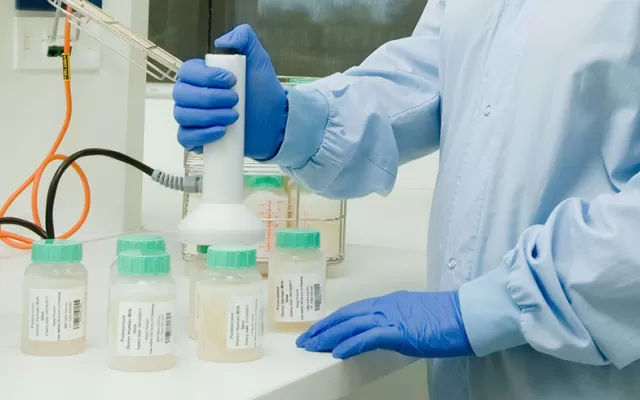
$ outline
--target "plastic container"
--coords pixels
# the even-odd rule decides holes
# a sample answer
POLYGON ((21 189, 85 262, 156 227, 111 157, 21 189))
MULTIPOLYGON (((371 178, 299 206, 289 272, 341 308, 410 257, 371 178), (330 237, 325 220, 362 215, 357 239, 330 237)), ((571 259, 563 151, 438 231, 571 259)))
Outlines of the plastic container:
POLYGON ((322 197, 301 186, 299 188, 299 196, 297 200, 297 213, 298 227, 314 229, 318 230, 322 239, 321 244, 321 249, 324 255, 331 255, 330 259, 335 257, 340 254, 343 240, 341 229, 342 203, 338 201, 333 200, 322 197))
MULTIPOLYGON (((330 220, 328 224, 315 225, 315 220, 312 224, 303 219, 296 210, 301 194, 295 182, 287 177, 277 165, 258 162, 245 158, 244 163, 244 173, 245 177, 279 176, 288 184, 285 186, 289 204, 286 227, 312 227, 322 231, 323 236, 327 236, 327 242, 323 244, 327 264, 334 265, 342 262, 345 257, 346 205, 346 201, 326 199, 316 195, 312 195, 309 206, 301 204, 303 210, 316 205, 330 209, 311 213, 310 218, 321 218, 325 216, 330 220), (338 238, 339 243, 336 250, 334 238, 338 238), (336 218, 335 212, 339 208, 339 214, 336 218), (334 222, 337 217, 338 223, 334 222)), ((203 172, 203 160, 202 155, 185 151, 183 161, 186 176, 201 176, 203 172)), ((202 200, 201 194, 195 194, 185 193, 183 199, 182 214, 183 218, 194 210, 202 200)), ((303 83, 312 82, 316 78, 306 77, 298 77, 280 76, 280 81, 283 86, 291 88, 303 83)), ((182 254, 184 260, 188 262, 201 258, 194 243, 183 243, 182 254)), ((264 275, 267 270, 268 257, 262 257, 259 250, 258 259, 258 268, 264 275)), ((268 224, 269 220, 262 219, 263 223, 268 224)), ((188 274, 187 267, 184 274, 188 274)))
MULTIPOLYGON (((295 181, 286 177, 278 167, 271 164, 263 164, 245 159, 245 177, 256 176, 280 176, 286 183, 286 192, 288 196, 288 213, 286 223, 286 227, 310 227, 320 229, 327 238, 327 242, 323 244, 324 254, 328 264, 333 265, 338 264, 344 260, 345 254, 346 214, 347 205, 346 201, 328 199, 309 192, 303 193, 303 189, 299 189, 295 181)), ((196 154, 190 153, 185 166, 185 174, 189 176, 197 176, 202 174, 202 161, 196 154)), ((201 195, 184 193, 182 215, 186 216, 194 210, 201 201, 201 195)), ((192 261, 199 258, 195 244, 184 243, 182 253, 184 261, 192 261)), ((258 254, 258 268, 264 273, 269 257, 262 257, 258 254)), ((276 221, 261 219, 265 225, 276 221)))
POLYGON ((110 275, 112 280, 117 275, 118 271, 118 255, 125 251, 139 250, 143 251, 152 250, 165 251, 166 246, 165 241, 161 236, 140 234, 132 234, 130 235, 125 235, 121 236, 117 239, 116 256, 111 265, 110 270, 110 275))
MULTIPOLYGON (((265 240, 257 246, 257 257, 260 259, 268 259, 275 246, 275 233, 277 229, 286 228, 289 214, 289 196, 285 190, 286 184, 283 176, 245 176, 245 203, 250 210, 262 220, 265 226, 265 240)), ((258 268, 263 275, 267 275, 267 264, 265 263, 258 266, 258 268)))
POLYGON ((263 280, 256 267, 256 250, 239 248, 216 248, 212 247, 208 250, 207 269, 202 273, 197 285, 199 316, 198 321, 198 357, 203 360, 221 362, 244 362, 259 359, 263 356, 262 339, 264 329, 263 280))
POLYGON ((118 275, 114 278, 110 292, 108 337, 109 359, 109 367, 116 370, 137 372, 166 370, 176 365, 176 357, 174 353, 174 329, 173 324, 176 306, 176 285, 170 274, 170 257, 168 253, 160 251, 128 251, 120 254, 118 258, 118 275))
POLYGON ((189 311, 188 332, 188 336, 192 339, 196 341, 198 337, 197 324, 197 316, 198 310, 196 306, 197 302, 197 282, 199 279, 200 275, 206 268, 206 255, 208 250, 208 246, 202 245, 198 245, 197 248, 198 253, 204 257, 202 258, 198 258, 191 263, 189 281, 189 311))
POLYGON ((22 350, 25 354, 40 356, 64 356, 82 353, 86 348, 86 317, 88 272, 82 262, 83 252, 82 243, 63 240, 46 240, 33 243, 31 258, 33 263, 26 268, 23 287, 23 315, 22 350))
POLYGON ((326 279, 326 261, 320 249, 320 234, 318 230, 299 228, 289 228, 276 231, 276 248, 272 254, 269 264, 269 274, 268 285, 269 291, 267 317, 270 328, 276 332, 302 332, 309 328, 312 324, 325 316, 325 300, 324 296, 326 279))
MULTIPOLYGON (((184 270, 184 274, 188 277, 190 268, 191 262, 196 261, 201 261, 205 259, 202 254, 198 254, 197 249, 197 244, 183 243, 182 255, 183 260, 186 261, 184 270)), ((194 210, 202 201, 202 197, 201 193, 183 193, 183 205, 182 216, 183 218, 194 210)), ((200 162, 200 166, 190 166, 186 168, 185 175, 202 175, 202 166, 200 162)))

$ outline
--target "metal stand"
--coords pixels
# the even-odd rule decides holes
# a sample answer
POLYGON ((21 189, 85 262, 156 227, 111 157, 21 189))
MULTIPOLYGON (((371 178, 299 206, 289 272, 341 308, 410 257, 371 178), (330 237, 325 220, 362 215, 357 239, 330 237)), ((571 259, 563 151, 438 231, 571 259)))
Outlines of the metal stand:
POLYGON ((151 76, 160 81, 167 80, 175 82, 182 61, 147 39, 125 26, 91 3, 84 0, 46 0, 57 9, 54 27, 57 28, 58 20, 61 14, 65 16, 73 26, 91 36, 110 49, 144 70, 151 76), (95 23, 105 30, 115 35, 124 41, 142 52, 145 58, 146 65, 142 65, 106 43, 83 26, 88 23, 95 23), (69 13, 66 6, 70 6, 74 12, 69 13))

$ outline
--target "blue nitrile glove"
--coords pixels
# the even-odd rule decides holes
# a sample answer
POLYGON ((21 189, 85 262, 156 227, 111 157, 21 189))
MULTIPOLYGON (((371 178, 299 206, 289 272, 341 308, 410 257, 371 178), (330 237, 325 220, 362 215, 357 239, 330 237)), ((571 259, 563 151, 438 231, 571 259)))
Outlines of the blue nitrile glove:
MULTIPOLYGON (((258 160, 268 160, 276 155, 283 141, 287 117, 287 100, 285 92, 278 79, 270 59, 251 27, 247 25, 241 25, 215 41, 215 48, 234 49, 247 57, 246 82, 245 147, 245 156, 258 160)), ((239 116, 232 108, 238 103, 238 96, 230 89, 236 84, 236 78, 228 71, 216 68, 206 67, 203 59, 193 59, 184 63, 178 72, 178 79, 173 91, 173 96, 175 103, 174 116, 179 125, 178 138, 179 143, 188 150, 200 152, 203 145, 220 139, 225 134, 225 127, 235 122, 239 116)))
POLYGON ((391 350, 411 357, 436 358, 471 356, 473 352, 463 324, 457 292, 414 292, 400 291, 380 297, 362 300, 346 306, 313 325, 308 331, 300 336, 296 342, 297 346, 313 352, 333 352, 334 357, 344 359, 363 353, 377 349, 391 350))

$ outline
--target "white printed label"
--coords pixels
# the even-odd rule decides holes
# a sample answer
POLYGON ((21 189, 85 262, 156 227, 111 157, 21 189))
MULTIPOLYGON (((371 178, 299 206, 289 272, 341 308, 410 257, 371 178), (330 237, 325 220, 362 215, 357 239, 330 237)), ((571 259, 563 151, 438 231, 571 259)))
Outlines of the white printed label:
POLYGON ((65 341, 78 339, 84 337, 85 329, 84 313, 85 301, 85 286, 66 289, 29 289, 29 341, 65 341))
POLYGON ((258 347, 261 345, 263 310, 262 301, 261 297, 255 296, 253 297, 240 297, 230 298, 228 303, 227 320, 227 349, 246 349, 258 347))
POLYGON ((173 318, 175 306, 175 302, 121 302, 119 307, 118 322, 118 338, 117 351, 120 356, 159 356, 173 353, 173 318))
POLYGON ((276 296, 275 301, 275 320, 281 322, 300 322, 321 320, 324 316, 324 302, 323 298, 324 288, 324 277, 320 274, 308 274, 304 275, 292 274, 283 274, 275 277, 275 292, 276 296))

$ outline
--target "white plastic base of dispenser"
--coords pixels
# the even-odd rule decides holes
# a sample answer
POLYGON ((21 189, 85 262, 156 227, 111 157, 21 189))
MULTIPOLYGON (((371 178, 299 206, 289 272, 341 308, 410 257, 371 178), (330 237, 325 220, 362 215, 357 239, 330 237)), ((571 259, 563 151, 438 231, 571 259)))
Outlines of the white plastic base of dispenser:
POLYGON ((265 236, 263 223, 243 204, 213 204, 202 203, 183 219, 179 226, 181 240, 185 243, 226 246, 241 245, 252 246, 263 241, 265 236))

